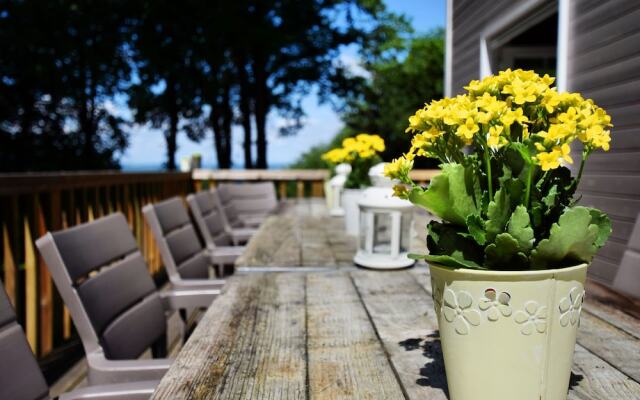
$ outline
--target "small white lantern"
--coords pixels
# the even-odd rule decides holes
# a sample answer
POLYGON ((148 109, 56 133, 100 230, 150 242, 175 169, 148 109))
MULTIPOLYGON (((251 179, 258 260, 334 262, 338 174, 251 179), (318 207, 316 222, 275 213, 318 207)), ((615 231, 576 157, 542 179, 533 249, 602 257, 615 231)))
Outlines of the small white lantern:
POLYGON ((413 205, 408 201, 393 196, 392 181, 384 177, 382 173, 385 164, 378 164, 371 169, 369 175, 376 186, 366 189, 358 202, 360 223, 359 231, 358 250, 353 260, 357 265, 377 269, 395 269, 408 267, 413 265, 415 261, 407 257, 411 241, 411 227, 413 219, 413 205))
POLYGON ((331 206, 330 211, 330 215, 335 216, 343 216, 345 213, 341 199, 344 186, 348 176, 351 171, 351 165, 344 163, 336 165, 336 175, 329 181, 330 191, 327 195, 331 197, 330 204, 331 206))

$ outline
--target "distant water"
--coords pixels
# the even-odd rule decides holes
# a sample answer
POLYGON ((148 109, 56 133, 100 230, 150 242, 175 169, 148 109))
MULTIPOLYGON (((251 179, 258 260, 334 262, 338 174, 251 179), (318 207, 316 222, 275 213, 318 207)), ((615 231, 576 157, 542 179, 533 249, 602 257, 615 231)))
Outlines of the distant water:
MULTIPOLYGON (((163 171, 165 170, 162 164, 121 164, 122 171, 129 172, 146 172, 163 171)), ((269 163, 269 169, 287 169, 290 165, 286 163, 269 163)), ((210 165, 204 165, 203 168, 208 169, 217 169, 217 165, 212 164, 210 165)), ((231 169, 244 169, 244 165, 234 165, 231 169)))

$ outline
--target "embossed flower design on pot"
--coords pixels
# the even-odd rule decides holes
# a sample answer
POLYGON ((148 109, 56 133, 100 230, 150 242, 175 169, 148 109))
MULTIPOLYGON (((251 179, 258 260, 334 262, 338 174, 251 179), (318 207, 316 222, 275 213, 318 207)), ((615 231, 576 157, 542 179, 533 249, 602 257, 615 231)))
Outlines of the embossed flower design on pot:
POLYGON ((479 300, 479 308, 487 313, 487 318, 491 321, 497 321, 500 314, 505 317, 509 317, 512 313, 512 309, 509 303, 512 297, 508 293, 504 292, 497 293, 495 289, 490 288, 485 291, 484 297, 479 300))
POLYGON ((472 309, 473 299, 469 293, 465 291, 461 291, 456 294, 452 289, 448 288, 444 290, 442 312, 447 322, 453 323, 455 331, 460 335, 464 335, 468 334, 470 330, 470 326, 477 326, 480 324, 481 316, 479 311, 472 309))
POLYGON ((560 322, 561 326, 565 327, 569 325, 569 323, 573 326, 579 322, 579 318, 583 302, 585 291, 581 290, 577 287, 572 288, 567 297, 562 298, 559 304, 560 316, 560 322))
POLYGON ((546 331, 547 323, 547 306, 540 306, 536 301, 530 301, 524 304, 524 311, 520 310, 515 313, 514 318, 517 323, 522 325, 521 333, 525 335, 531 335, 535 330, 539 333, 543 333, 546 331))

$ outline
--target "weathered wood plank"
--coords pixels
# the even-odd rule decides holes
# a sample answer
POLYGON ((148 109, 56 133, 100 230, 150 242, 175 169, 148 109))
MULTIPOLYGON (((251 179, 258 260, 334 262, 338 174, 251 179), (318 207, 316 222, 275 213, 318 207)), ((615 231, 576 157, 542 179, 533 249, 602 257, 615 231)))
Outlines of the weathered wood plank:
POLYGON ((300 274, 253 274, 230 279, 225 293, 214 301, 174 363, 161 382, 152 398, 157 399, 306 399, 305 318, 305 276, 300 274))
POLYGON ((586 348, 591 352, 638 382, 640 382, 640 340, 637 338, 615 327, 609 323, 587 312, 581 314, 580 323, 580 327, 578 333, 577 342, 586 348))
POLYGON ((351 275, 372 321, 409 398, 427 400, 447 400, 447 385, 438 332, 438 328, 434 312, 432 299, 410 274, 404 271, 386 273, 375 271, 354 271, 351 275))
POLYGON ((281 266, 300 265, 300 254, 295 245, 297 241, 295 235, 295 217, 273 216, 266 219, 263 223, 260 229, 251 239, 247 245, 244 253, 236 261, 236 267, 253 266, 265 266, 270 265, 275 261, 281 266))
POLYGON ((316 273, 307 275, 307 325, 308 345, 309 391, 311 399, 405 399, 402 391, 362 303, 350 278, 346 273, 316 273))
POLYGON ((574 365, 570 385, 568 400, 615 400, 640 399, 640 385, 596 356, 591 353, 581 345, 576 345, 574 356, 574 365))
POLYGON ((583 308, 590 313, 597 316, 611 324, 640 339, 640 300, 634 299, 609 289, 603 285, 589 280, 587 280, 585 302, 583 308))

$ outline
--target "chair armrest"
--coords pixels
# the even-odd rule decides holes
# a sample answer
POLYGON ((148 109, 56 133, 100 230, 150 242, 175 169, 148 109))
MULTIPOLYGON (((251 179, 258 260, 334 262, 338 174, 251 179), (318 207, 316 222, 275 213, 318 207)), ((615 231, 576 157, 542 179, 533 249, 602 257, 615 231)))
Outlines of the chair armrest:
POLYGON ((134 382, 121 384, 101 385, 92 386, 75 390, 71 392, 65 393, 58 397, 58 400, 145 400, 149 399, 160 381, 155 380, 149 381, 134 382))
POLYGON ((147 359, 125 360, 107 360, 101 350, 95 352, 87 354, 88 370, 88 377, 90 385, 98 385, 135 382, 157 380, 161 379, 169 368, 173 361, 172 359, 147 359))
POLYGON ((249 214, 246 214, 242 215, 238 215, 238 219, 242 222, 245 227, 255 228, 259 227, 262 222, 267 218, 267 215, 261 214, 254 214, 256 215, 249 214))
POLYGON ((177 291, 181 291, 188 290, 186 291, 197 290, 221 290, 224 286, 226 282, 224 279, 181 279, 176 281, 172 281, 171 284, 172 288, 177 291))
POLYGON ((221 292, 221 290, 215 289, 201 289, 199 290, 172 290, 160 292, 160 296, 163 301, 166 310, 174 310, 198 308, 208 308, 213 301, 221 292))

